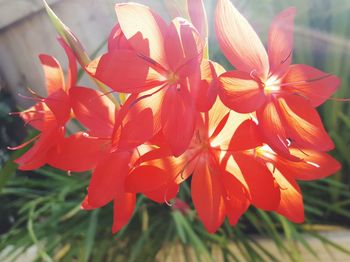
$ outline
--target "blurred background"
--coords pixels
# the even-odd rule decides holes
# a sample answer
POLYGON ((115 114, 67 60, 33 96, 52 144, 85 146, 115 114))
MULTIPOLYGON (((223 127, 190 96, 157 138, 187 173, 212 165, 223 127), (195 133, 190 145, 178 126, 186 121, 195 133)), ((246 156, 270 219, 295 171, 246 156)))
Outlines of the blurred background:
MULTIPOLYGON (((79 207, 87 186, 89 173, 70 177, 48 167, 32 172, 19 172, 11 161, 22 152, 9 152, 6 147, 20 144, 32 131, 25 128, 19 118, 7 116, 9 112, 20 110, 30 105, 30 101, 22 99, 18 94, 27 95, 27 86, 45 96, 43 73, 37 56, 42 52, 55 56, 64 67, 67 62, 63 51, 56 40, 57 35, 44 10, 42 0, 0 0, 0 204, 0 259, 27 261, 35 257, 38 261, 180 261, 210 261, 278 261, 282 259, 293 261, 350 261, 350 254, 350 197, 350 106, 348 102, 329 101, 319 109, 327 129, 336 145, 332 155, 342 163, 342 171, 321 181, 302 183, 307 221, 302 225, 294 225, 278 215, 261 211, 251 208, 234 229, 226 223, 216 235, 207 234, 198 220, 191 204, 186 212, 181 212, 174 207, 162 206, 145 201, 141 196, 138 200, 138 210, 129 225, 113 237, 110 230, 112 210, 111 206, 91 212, 80 211, 79 207), (28 257, 20 257, 24 252, 28 257)), ((232 0, 236 6, 250 22, 265 43, 270 22, 278 12, 289 6, 295 6, 297 10, 295 33, 294 63, 304 63, 338 76, 343 80, 335 97, 350 98, 350 0, 232 0)), ((47 0, 49 4, 60 18, 77 36, 89 54, 93 56, 104 51, 106 39, 116 20, 114 9, 115 0, 47 0)), ((209 50, 211 59, 224 65, 226 69, 231 68, 218 48, 213 25, 216 0, 204 0, 207 8, 210 29, 209 50)), ((174 1, 179 7, 184 6, 186 0, 134 0, 151 7, 168 20, 167 4, 174 1)), ((184 184, 179 197, 190 203, 189 186, 184 184)), ((89 80, 82 78, 81 85, 94 86, 89 80)))

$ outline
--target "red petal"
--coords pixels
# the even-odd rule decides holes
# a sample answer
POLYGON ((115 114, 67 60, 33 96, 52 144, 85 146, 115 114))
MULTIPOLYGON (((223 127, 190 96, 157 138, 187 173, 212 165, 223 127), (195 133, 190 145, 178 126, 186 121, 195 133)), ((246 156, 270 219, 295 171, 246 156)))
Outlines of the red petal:
POLYGON ((193 202, 196 209, 198 213, 198 215, 208 232, 213 233, 220 227, 224 220, 225 216, 225 206, 224 199, 222 194, 222 190, 218 176, 219 174, 212 169, 207 161, 203 159, 201 163, 197 165, 197 167, 192 177, 191 188, 191 193, 193 202))
POLYGON ((202 52, 203 46, 200 37, 198 33, 193 26, 193 25, 184 19, 180 18, 175 18, 171 23, 168 28, 165 40, 165 50, 170 69, 174 72, 179 70, 178 69, 183 66, 190 61, 193 60, 197 61, 198 68, 202 56, 202 52))
POLYGON ((72 107, 75 115, 78 120, 82 124, 90 130, 89 134, 93 136, 104 137, 111 137, 114 128, 115 114, 115 105, 104 95, 100 92, 95 90, 81 87, 74 87, 69 90, 69 94, 71 98, 72 107))
POLYGON ((161 203, 167 202, 176 197, 177 194, 179 190, 179 185, 173 182, 174 183, 169 183, 157 189, 152 191, 144 192, 145 195, 150 199, 156 202, 161 203))
POLYGON ((280 113, 278 106, 274 99, 264 105, 264 107, 257 111, 257 116, 259 123, 260 130, 265 142, 273 149, 280 154, 288 158, 294 159, 290 154, 288 147, 287 135, 285 129, 284 124, 285 124, 281 118, 280 113))
POLYGON ((70 116, 71 108, 70 99, 66 92, 62 89, 60 89, 50 94, 44 101, 45 103, 50 109, 56 118, 57 124, 60 126, 64 126, 67 121, 69 120, 70 116))
POLYGON ((133 149, 151 139, 153 135, 153 117, 152 112, 150 108, 146 108, 133 117, 130 118, 130 120, 125 122, 121 128, 121 132, 118 143, 118 148, 122 150, 128 150, 133 149))
POLYGON ((330 75, 315 68, 306 65, 299 64, 290 66, 288 71, 286 75, 283 79, 282 84, 286 85, 284 88, 292 93, 300 94, 310 100, 312 106, 316 107, 325 102, 336 90, 340 83, 340 79, 334 75, 330 75))
POLYGON ((280 76, 284 75, 288 68, 291 63, 292 58, 293 44, 294 19, 296 11, 293 7, 284 10, 276 16, 271 25, 269 32, 268 47, 268 51, 270 66, 270 74, 280 76))
POLYGON ((165 21, 148 7, 139 4, 131 3, 124 3, 122 4, 116 4, 115 8, 118 20, 123 33, 135 51, 153 59, 154 60, 167 69, 164 47, 164 38, 167 28, 165 21))
POLYGON ((230 62, 233 65, 239 70, 244 71, 249 73, 255 71, 260 76, 267 76, 269 68, 268 57, 265 49, 259 38, 249 23, 233 5, 229 0, 219 0, 218 3, 215 16, 215 28, 220 47, 226 57, 230 62))
POLYGON ((159 86, 164 83, 166 79, 149 66, 151 65, 139 56, 136 52, 128 50, 120 50, 116 49, 91 62, 86 69, 91 75, 107 85, 111 88, 118 92, 129 93, 137 93, 159 86))
POLYGON ((242 72, 238 71, 230 71, 223 74, 219 77, 219 94, 222 101, 226 106, 232 109, 237 112, 242 113, 249 113, 255 111, 261 107, 266 100, 265 95, 263 89, 259 84, 259 83, 252 79, 249 73, 242 72))
POLYGON ((298 157, 303 160, 295 162, 285 160, 282 158, 278 158, 276 165, 283 173, 283 174, 287 174, 295 179, 304 180, 311 180, 320 179, 328 176, 338 171, 341 167, 340 163, 332 157, 325 153, 312 150, 304 149, 291 148, 291 154, 298 157))
POLYGON ((68 58, 68 73, 67 82, 66 86, 65 91, 69 90, 70 88, 76 85, 78 75, 76 59, 74 54, 72 50, 62 38, 58 38, 58 40, 61 45, 64 49, 68 58))
POLYGON ((280 107, 285 120, 285 128, 289 137, 292 139, 292 144, 304 148, 310 148, 315 150, 324 151, 328 151, 334 148, 334 145, 323 126, 322 122, 317 112, 310 104, 308 100, 306 100, 302 97, 297 96, 289 96, 285 98, 280 98, 279 101, 280 107))
POLYGON ((116 49, 132 50, 133 49, 132 47, 121 30, 121 28, 119 24, 116 24, 112 30, 109 36, 108 41, 108 52, 111 52, 116 49))
POLYGON ((143 165, 145 166, 140 166, 134 169, 127 178, 126 183, 126 189, 128 192, 139 193, 143 193, 156 190, 169 182, 171 178, 166 170, 161 169, 157 167, 153 166, 143 165))
POLYGON ((224 74, 225 70, 220 64, 207 60, 203 60, 201 64, 201 81, 199 89, 199 94, 196 103, 198 110, 204 112, 208 111, 212 107, 216 100, 218 93, 218 75, 224 74))
POLYGON ((136 202, 136 195, 131 193, 125 193, 122 191, 118 191, 116 196, 114 199, 114 215, 112 231, 114 233, 116 233, 123 227, 128 223, 132 216, 135 208, 136 202))
POLYGON ((187 148, 192 138, 194 132, 196 112, 194 108, 193 102, 188 92, 184 87, 178 90, 174 87, 170 87, 166 92, 162 106, 161 113, 162 131, 172 150, 174 156, 178 156, 182 154, 187 148))
POLYGON ((188 10, 191 21, 200 34, 203 40, 208 38, 208 25, 206 12, 205 7, 203 0, 188 0, 188 10))
MULTIPOLYGON (((89 205, 96 207, 100 207, 105 205, 114 199, 119 193, 123 193, 126 191, 124 189, 125 179, 129 171, 129 162, 131 156, 129 152, 116 152, 118 153, 113 153, 108 156, 102 161, 98 165, 94 171, 88 188, 88 195, 89 205)), ((119 196, 121 195, 118 196, 123 197, 123 195, 119 196)))
POLYGON ((300 188, 294 180, 283 174, 283 175, 276 169, 274 173, 274 176, 280 188, 281 195, 281 199, 278 208, 276 212, 282 215, 291 221, 295 223, 300 223, 304 222, 304 209, 302 195, 300 188))
POLYGON ((223 184, 226 191, 226 196, 225 200, 226 210, 229 221, 231 225, 235 225, 238 221, 240 217, 248 208, 250 203, 244 186, 240 182, 240 181, 231 174, 227 172, 222 173, 223 184))
POLYGON ((231 142, 229 146, 230 151, 242 151, 250 149, 254 149, 259 146, 262 145, 262 139, 260 134, 259 129, 255 122, 251 120, 246 120, 237 128, 232 138, 231 142))
POLYGON ((63 135, 60 129, 56 129, 58 128, 54 126, 47 130, 43 130, 39 138, 31 148, 24 154, 20 157, 15 160, 16 163, 20 165, 19 170, 33 170, 38 168, 46 164, 48 158, 48 154, 49 150, 53 147, 62 139, 63 135))
POLYGON ((59 90, 64 89, 65 85, 64 80, 64 76, 63 71, 58 61, 53 57, 49 55, 43 54, 39 55, 40 60, 44 71, 45 76, 46 88, 49 95, 59 90))
POLYGON ((48 157, 48 164, 56 168, 69 171, 80 172, 90 170, 96 167, 99 162, 108 152, 109 146, 108 141, 91 138, 87 137, 84 133, 77 133, 73 135, 60 141, 60 142, 55 149, 51 151, 48 157))
POLYGON ((234 158, 238 165, 241 171, 248 186, 252 204, 259 208, 266 210, 274 210, 277 208, 280 201, 280 193, 278 188, 275 183, 274 179, 272 175, 265 165, 261 164, 252 157, 239 153, 235 153, 234 158))

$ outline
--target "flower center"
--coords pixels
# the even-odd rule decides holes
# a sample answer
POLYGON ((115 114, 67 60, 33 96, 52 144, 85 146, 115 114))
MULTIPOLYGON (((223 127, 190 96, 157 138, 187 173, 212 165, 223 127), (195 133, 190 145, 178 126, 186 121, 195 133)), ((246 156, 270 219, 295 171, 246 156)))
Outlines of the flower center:
POLYGON ((274 77, 271 77, 267 79, 267 80, 264 84, 264 91, 266 95, 280 92, 281 90, 280 80, 274 77))
POLYGON ((167 77, 168 82, 170 85, 175 84, 178 82, 179 78, 179 77, 176 73, 172 72, 170 72, 167 77))

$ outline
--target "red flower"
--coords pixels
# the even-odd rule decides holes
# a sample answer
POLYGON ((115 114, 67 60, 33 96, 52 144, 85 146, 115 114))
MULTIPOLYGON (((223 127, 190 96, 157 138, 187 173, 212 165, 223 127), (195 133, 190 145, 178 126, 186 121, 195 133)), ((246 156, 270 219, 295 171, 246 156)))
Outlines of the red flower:
POLYGON ((118 92, 129 93, 140 93, 138 100, 142 106, 151 108, 155 119, 154 124, 161 129, 173 152, 177 156, 183 153, 189 144, 194 130, 196 115, 195 101, 198 94, 198 85, 200 81, 200 64, 202 57, 202 41, 196 29, 184 19, 175 18, 168 26, 163 19, 146 7, 138 4, 116 4, 116 11, 120 27, 116 26, 109 40, 109 52, 90 64, 87 69, 92 75, 118 92))
POLYGON ((19 149, 29 144, 34 141, 36 141, 33 147, 15 161, 20 165, 18 169, 27 170, 36 169, 47 163, 49 153, 59 142, 63 137, 65 133, 65 123, 69 120, 71 111, 70 101, 68 91, 76 83, 77 71, 76 62, 73 54, 69 47, 62 40, 58 40, 64 48, 69 60, 69 66, 67 83, 65 82, 62 68, 56 59, 51 56, 42 54, 39 57, 44 70, 46 85, 48 96, 44 98, 31 91, 36 96, 31 99, 39 102, 24 112, 12 114, 18 114, 24 120, 26 124, 29 124, 41 133, 37 136, 21 145, 10 149, 19 149))
POLYGON ((326 151, 333 148, 333 144, 326 132, 314 107, 324 102, 336 89, 339 84, 339 78, 305 65, 291 65, 293 45, 293 25, 295 13, 294 7, 287 9, 280 13, 273 21, 269 32, 268 53, 255 32, 246 20, 228 0, 219 0, 216 13, 216 31, 221 49, 231 63, 239 71, 232 71, 222 74, 219 79, 220 85, 220 97, 225 105, 238 112, 245 113, 256 112, 258 121, 265 138, 273 149, 291 158, 290 152, 288 148, 289 143, 298 147, 303 147, 321 151, 326 151))

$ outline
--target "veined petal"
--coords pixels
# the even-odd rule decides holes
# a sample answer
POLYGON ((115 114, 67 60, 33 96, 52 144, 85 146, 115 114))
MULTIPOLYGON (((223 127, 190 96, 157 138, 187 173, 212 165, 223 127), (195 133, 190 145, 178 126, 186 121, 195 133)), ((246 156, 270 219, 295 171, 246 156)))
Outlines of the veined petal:
POLYGON ((333 75, 328 74, 310 66, 301 64, 296 64, 290 66, 282 82, 284 89, 288 90, 292 93, 295 93, 304 96, 309 99, 312 106, 316 107, 320 105, 326 101, 337 89, 340 84, 340 79, 333 75))
POLYGON ((208 37, 208 25, 206 12, 205 7, 203 0, 187 0, 188 6, 188 12, 192 23, 201 35, 202 39, 206 40, 208 37))
POLYGON ((162 131, 172 150, 174 156, 178 156, 182 154, 188 147, 193 135, 195 126, 196 117, 196 113, 193 102, 188 91, 184 88, 180 88, 178 91, 175 87, 170 87, 166 92, 162 106, 161 115, 162 131))
POLYGON ((218 3, 215 16, 215 25, 216 33, 221 49, 226 57, 238 70, 250 73, 250 72, 255 71, 260 76, 267 76, 269 69, 269 63, 266 51, 262 43, 254 30, 249 23, 233 5, 229 0, 219 0, 218 3))
POLYGON ((159 188, 156 189, 156 190, 144 192, 145 196, 146 196, 150 199, 156 202, 161 203, 167 202, 176 197, 177 194, 179 190, 179 186, 178 184, 174 182, 170 182, 170 183, 164 185, 159 188))
POLYGON ((167 68, 166 58, 164 48, 164 38, 167 30, 167 26, 165 22, 161 17, 146 6, 134 3, 124 3, 120 4, 116 4, 115 8, 118 20, 123 33, 135 51, 153 59, 165 68, 167 68))
POLYGON ((98 91, 92 89, 81 87, 74 87, 69 90, 69 94, 71 98, 71 102, 73 111, 76 117, 79 121, 81 123, 90 130, 89 134, 93 136, 102 137, 106 138, 111 136, 114 128, 115 116, 115 105, 105 95, 98 91))
POLYGON ((219 77, 219 94, 220 98, 225 105, 230 108, 239 113, 247 113, 254 112, 262 106, 266 100, 264 92, 262 86, 256 81, 252 79, 249 73, 242 72, 238 71, 230 71, 223 74, 219 77))
POLYGON ((59 90, 64 89, 65 85, 64 80, 64 76, 63 71, 58 61, 53 57, 49 55, 43 54, 39 55, 40 60, 44 71, 46 87, 48 95, 49 95, 59 90))
POLYGON ((196 61, 199 69, 200 62, 202 57, 203 44, 199 34, 192 24, 186 20, 178 17, 173 20, 169 26, 167 32, 164 44, 167 60, 169 64, 170 69, 174 72, 178 71, 179 69, 187 63, 192 60, 196 61))
POLYGON ((274 99, 264 105, 265 106, 257 111, 257 116, 259 123, 260 130, 264 140, 267 144, 277 152, 288 158, 291 157, 288 147, 288 139, 284 125, 283 119, 281 119, 280 112, 278 105, 274 99))
POLYGON ((127 50, 131 50, 133 49, 131 45, 126 38, 122 31, 119 23, 117 23, 113 28, 109 36, 108 41, 108 52, 113 52, 113 50, 118 49, 127 50))
POLYGON ((152 68, 149 63, 142 58, 136 52, 128 50, 120 50, 116 49, 109 53, 105 54, 91 62, 86 69, 93 77, 99 80, 117 92, 128 93, 138 93, 161 85, 166 81, 165 77, 161 75, 152 68))
POLYGON ((270 67, 270 75, 275 75, 280 76, 284 75, 292 61, 294 25, 294 19, 296 12, 295 8, 291 7, 283 11, 276 16, 272 23, 269 31, 268 48, 268 52, 270 67))
POLYGON ((67 91, 72 87, 76 85, 77 81, 78 74, 77 65, 76 59, 74 54, 72 50, 68 45, 62 38, 58 38, 58 40, 61 45, 64 49, 68 59, 68 73, 66 85, 64 90, 67 91))
POLYGON ((209 60, 203 60, 201 64, 201 82, 199 86, 199 92, 197 98, 196 104, 199 111, 205 112, 209 110, 213 105, 217 99, 218 91, 218 76, 224 73, 225 69, 219 64, 209 60))
POLYGON ((280 106, 285 122, 285 128, 289 137, 294 145, 304 148, 308 148, 321 151, 328 151, 334 148, 334 145, 332 141, 324 128, 321 120, 317 112, 311 105, 309 101, 302 97, 293 95, 287 97, 278 99, 280 106))
POLYGON ((301 190, 297 184, 293 179, 286 175, 280 173, 277 168, 274 172, 274 176, 280 188, 281 197, 279 205, 276 212, 282 215, 292 222, 296 223, 300 223, 304 222, 304 208, 301 190))
POLYGON ((213 233, 220 227, 224 220, 225 216, 225 205, 224 198, 222 192, 222 188, 218 176, 217 170, 208 163, 208 159, 204 159, 197 166, 192 177, 191 188, 191 193, 193 202, 196 209, 198 213, 198 215, 208 232, 213 233))
POLYGON ((46 98, 44 100, 45 104, 47 105, 54 115, 59 126, 64 126, 67 121, 68 121, 70 117, 71 107, 70 98, 67 94, 63 89, 60 89, 52 93, 46 98))
POLYGON ((295 179, 304 180, 312 180, 321 179, 337 172, 341 167, 340 163, 332 157, 326 153, 313 150, 305 149, 291 148, 291 154, 299 157, 302 161, 288 161, 280 157, 277 157, 275 164, 281 171, 282 173, 287 175, 295 179))

